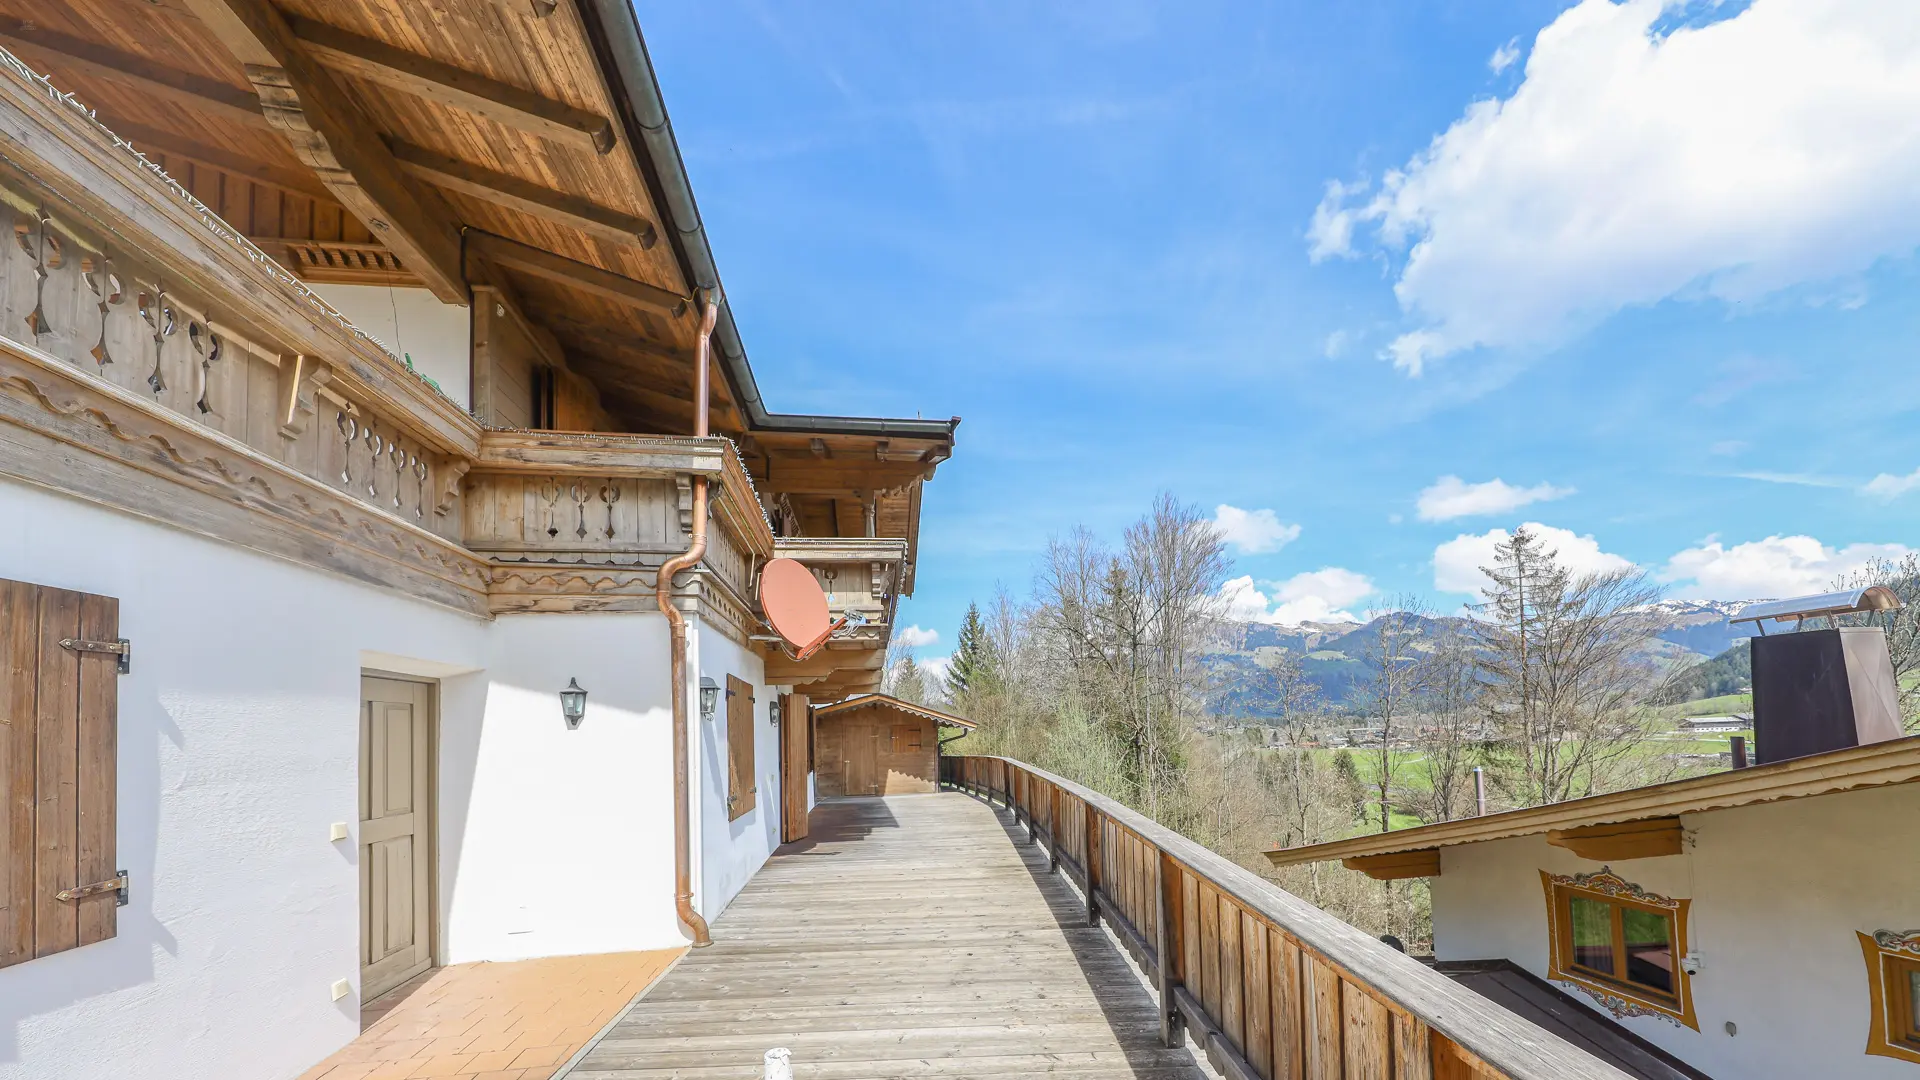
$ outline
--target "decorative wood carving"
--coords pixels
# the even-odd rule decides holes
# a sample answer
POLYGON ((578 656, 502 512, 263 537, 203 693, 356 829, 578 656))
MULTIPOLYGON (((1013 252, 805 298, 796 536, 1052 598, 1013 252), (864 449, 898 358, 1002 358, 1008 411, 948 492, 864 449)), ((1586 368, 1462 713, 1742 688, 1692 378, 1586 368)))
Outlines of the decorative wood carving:
POLYGON ((441 479, 439 495, 434 507, 435 514, 443 517, 451 514, 461 496, 461 481, 471 468, 472 462, 456 458, 448 461, 440 470, 441 479))
POLYGON ((282 439, 295 442, 305 435, 317 410, 317 394, 332 380, 332 369, 320 359, 306 354, 294 354, 280 357, 278 387, 277 432, 282 439))
POLYGON ((486 566, 478 557, 169 410, 95 378, 48 355, 0 339, 0 473, 204 535, 412 594, 469 613, 485 613, 486 566))

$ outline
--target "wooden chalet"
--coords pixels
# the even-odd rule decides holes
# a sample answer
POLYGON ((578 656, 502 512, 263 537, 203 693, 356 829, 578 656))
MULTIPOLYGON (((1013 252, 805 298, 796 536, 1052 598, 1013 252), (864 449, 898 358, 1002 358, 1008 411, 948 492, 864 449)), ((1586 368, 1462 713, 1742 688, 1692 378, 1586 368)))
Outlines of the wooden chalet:
MULTIPOLYGON (((784 414, 763 401, 709 247, 631 5, 618 0, 0 0, 0 1000, 0 1076, 294 1078, 356 1039, 364 1006, 440 966, 701 947, 598 1033, 543 1022, 586 1046, 531 1046, 506 1075, 759 1075, 761 1052, 786 1039, 811 1075, 1092 1075, 1381 1080, 1617 1080, 1623 1074, 1110 801, 1016 761, 937 755, 936 730, 965 720, 873 695, 898 604, 915 586, 922 491, 952 451, 957 422, 784 414), (757 575, 777 557, 804 563, 851 628, 797 660, 762 620, 757 575), (889 741, 882 799, 821 799, 812 722, 842 733, 840 790, 866 756, 844 754, 846 732, 889 741)), ((393 1074, 355 1057, 328 1076, 393 1074)))

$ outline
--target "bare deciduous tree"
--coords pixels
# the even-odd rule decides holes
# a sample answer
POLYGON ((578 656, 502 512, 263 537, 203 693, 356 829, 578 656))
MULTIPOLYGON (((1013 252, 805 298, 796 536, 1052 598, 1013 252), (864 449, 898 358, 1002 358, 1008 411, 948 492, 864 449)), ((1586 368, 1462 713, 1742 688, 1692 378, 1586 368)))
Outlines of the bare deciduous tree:
POLYGON ((1575 574, 1524 527, 1498 546, 1494 566, 1482 568, 1488 579, 1480 626, 1480 664, 1487 714, 1512 762, 1504 777, 1520 805, 1550 803, 1613 788, 1627 774, 1636 750, 1647 736, 1653 713, 1646 703, 1660 679, 1642 648, 1659 629, 1653 606, 1660 594, 1639 568, 1575 574))

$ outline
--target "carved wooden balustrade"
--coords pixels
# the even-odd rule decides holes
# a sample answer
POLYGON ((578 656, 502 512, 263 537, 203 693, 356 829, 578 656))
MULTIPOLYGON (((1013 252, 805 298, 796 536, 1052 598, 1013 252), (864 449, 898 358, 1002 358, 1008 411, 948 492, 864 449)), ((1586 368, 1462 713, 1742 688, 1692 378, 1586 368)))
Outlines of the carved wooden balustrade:
POLYGON ((1006 805, 1087 896, 1089 924, 1103 917, 1155 985, 1167 1045, 1177 1045, 1183 1023, 1217 1069, 1234 1080, 1628 1080, 1619 1071, 1235 864, 1085 787, 1009 758, 961 756, 941 758, 942 781, 1006 805))
POLYGON ((757 624, 751 599, 754 572, 773 552, 774 539, 733 444, 728 439, 588 433, 487 431, 467 481, 464 539, 468 548, 489 558, 493 565, 493 608, 502 611, 652 610, 655 571, 662 563, 686 549, 690 533, 693 479, 707 479, 713 515, 701 584, 701 597, 743 628, 757 624))

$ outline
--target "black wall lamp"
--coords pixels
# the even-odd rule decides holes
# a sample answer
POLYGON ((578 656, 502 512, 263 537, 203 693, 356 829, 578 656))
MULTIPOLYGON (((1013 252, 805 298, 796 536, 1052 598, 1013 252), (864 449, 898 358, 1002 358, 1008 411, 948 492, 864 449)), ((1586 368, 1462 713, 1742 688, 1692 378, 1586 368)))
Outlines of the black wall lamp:
POLYGON ((776 696, 768 705, 769 710, 768 717, 771 726, 778 728, 781 721, 781 704, 780 699, 776 696))
POLYGON ((576 679, 570 678, 568 687, 559 692, 564 717, 569 730, 577 729, 583 721, 588 692, 579 686, 576 679))
POLYGON ((719 685, 710 677, 702 676, 699 685, 699 696, 701 716, 705 721, 711 721, 715 718, 720 690, 719 685))

